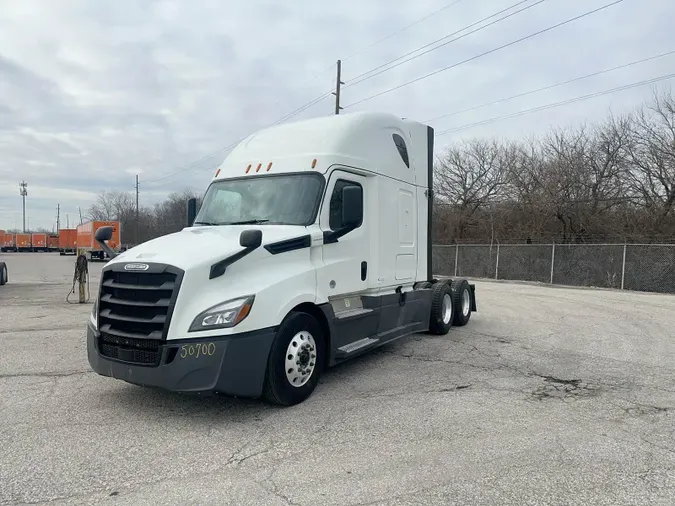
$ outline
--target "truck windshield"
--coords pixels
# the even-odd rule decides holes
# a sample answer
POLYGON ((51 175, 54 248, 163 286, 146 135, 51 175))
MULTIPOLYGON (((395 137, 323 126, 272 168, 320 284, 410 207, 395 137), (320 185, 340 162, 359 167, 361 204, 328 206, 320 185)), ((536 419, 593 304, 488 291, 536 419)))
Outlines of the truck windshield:
POLYGON ((324 182, 323 176, 319 174, 287 174, 289 175, 256 176, 239 179, 218 181, 211 184, 206 193, 200 210, 194 224, 215 225, 250 224, 259 223, 297 225, 307 226, 314 222, 324 182))

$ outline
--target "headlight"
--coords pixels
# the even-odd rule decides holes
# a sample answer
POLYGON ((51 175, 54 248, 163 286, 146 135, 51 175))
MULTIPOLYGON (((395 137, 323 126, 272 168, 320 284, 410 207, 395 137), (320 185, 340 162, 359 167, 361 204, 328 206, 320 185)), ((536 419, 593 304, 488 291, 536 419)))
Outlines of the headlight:
POLYGON ((223 302, 208 309, 199 314, 193 321, 189 328, 190 332, 233 327, 246 318, 250 312, 254 300, 254 296, 252 295, 223 302))

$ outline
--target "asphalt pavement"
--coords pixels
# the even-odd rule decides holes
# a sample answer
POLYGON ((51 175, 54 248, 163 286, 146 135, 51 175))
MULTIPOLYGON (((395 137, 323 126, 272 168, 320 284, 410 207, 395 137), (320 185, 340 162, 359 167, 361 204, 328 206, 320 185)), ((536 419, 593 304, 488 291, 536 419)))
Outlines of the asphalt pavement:
MULTIPOLYGON (((65 299, 71 288, 75 259, 54 254, 7 254, 0 254, 9 266, 9 284, 0 288, 0 504, 180 504, 256 506, 321 505, 673 505, 675 493, 675 296, 477 281, 478 310, 467 327, 453 328, 447 336, 416 335, 399 341, 327 372, 310 400, 291 408, 272 407, 259 401, 218 398, 194 398, 146 389, 92 373, 86 357, 85 327, 92 304, 67 304, 65 299)), ((90 263, 93 294, 102 264, 90 263)))

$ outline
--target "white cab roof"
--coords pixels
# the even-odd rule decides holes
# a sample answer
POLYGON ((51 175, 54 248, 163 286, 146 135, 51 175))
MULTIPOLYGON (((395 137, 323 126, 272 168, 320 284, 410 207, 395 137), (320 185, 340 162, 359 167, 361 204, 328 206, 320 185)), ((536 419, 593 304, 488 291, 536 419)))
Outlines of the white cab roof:
POLYGON ((359 112, 310 119, 268 127, 253 134, 239 144, 223 162, 215 179, 219 179, 266 173, 295 172, 304 170, 324 173, 332 164, 340 164, 364 169, 411 182, 413 170, 426 179, 427 162, 426 155, 427 149, 426 126, 414 121, 404 120, 392 114, 375 112, 359 112), (406 166, 392 138, 393 133, 399 135, 405 140, 411 167, 406 166), (413 138, 417 146, 412 146, 413 138))

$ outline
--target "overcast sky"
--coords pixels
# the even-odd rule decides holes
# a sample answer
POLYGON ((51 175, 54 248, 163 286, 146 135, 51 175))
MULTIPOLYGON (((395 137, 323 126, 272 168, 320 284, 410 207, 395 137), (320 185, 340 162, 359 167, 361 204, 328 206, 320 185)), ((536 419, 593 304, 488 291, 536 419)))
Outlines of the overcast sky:
MULTIPOLYGON (((0 230, 22 225, 18 182, 28 182, 27 214, 31 228, 54 226, 57 202, 61 205, 62 226, 74 223, 80 206, 84 212, 102 189, 133 191, 135 174, 139 174, 142 204, 153 204, 169 192, 189 187, 202 191, 227 152, 223 149, 246 135, 281 118, 333 88, 335 60, 343 58, 343 81, 355 83, 361 74, 515 4, 518 0, 428 0, 420 3, 377 0, 310 1, 124 0, 0 0, 0 230), (405 27, 437 11, 428 18, 402 31, 405 27)), ((344 113, 360 110, 380 110, 423 121, 669 51, 675 50, 675 3, 671 0, 626 0, 594 14, 374 98, 360 102, 376 94, 480 54, 607 4, 613 0, 546 0, 518 14, 343 90, 344 113)), ((550 127, 602 119, 608 111, 631 110, 649 97, 655 86, 669 88, 673 81, 666 81, 448 133, 437 138, 438 147, 469 137, 516 137, 543 132, 550 127)), ((431 122, 437 132, 653 78, 675 73, 675 54, 644 63, 431 122)), ((333 114, 333 96, 328 96, 292 119, 333 114)), ((539 2, 527 0, 489 22, 539 2)))

